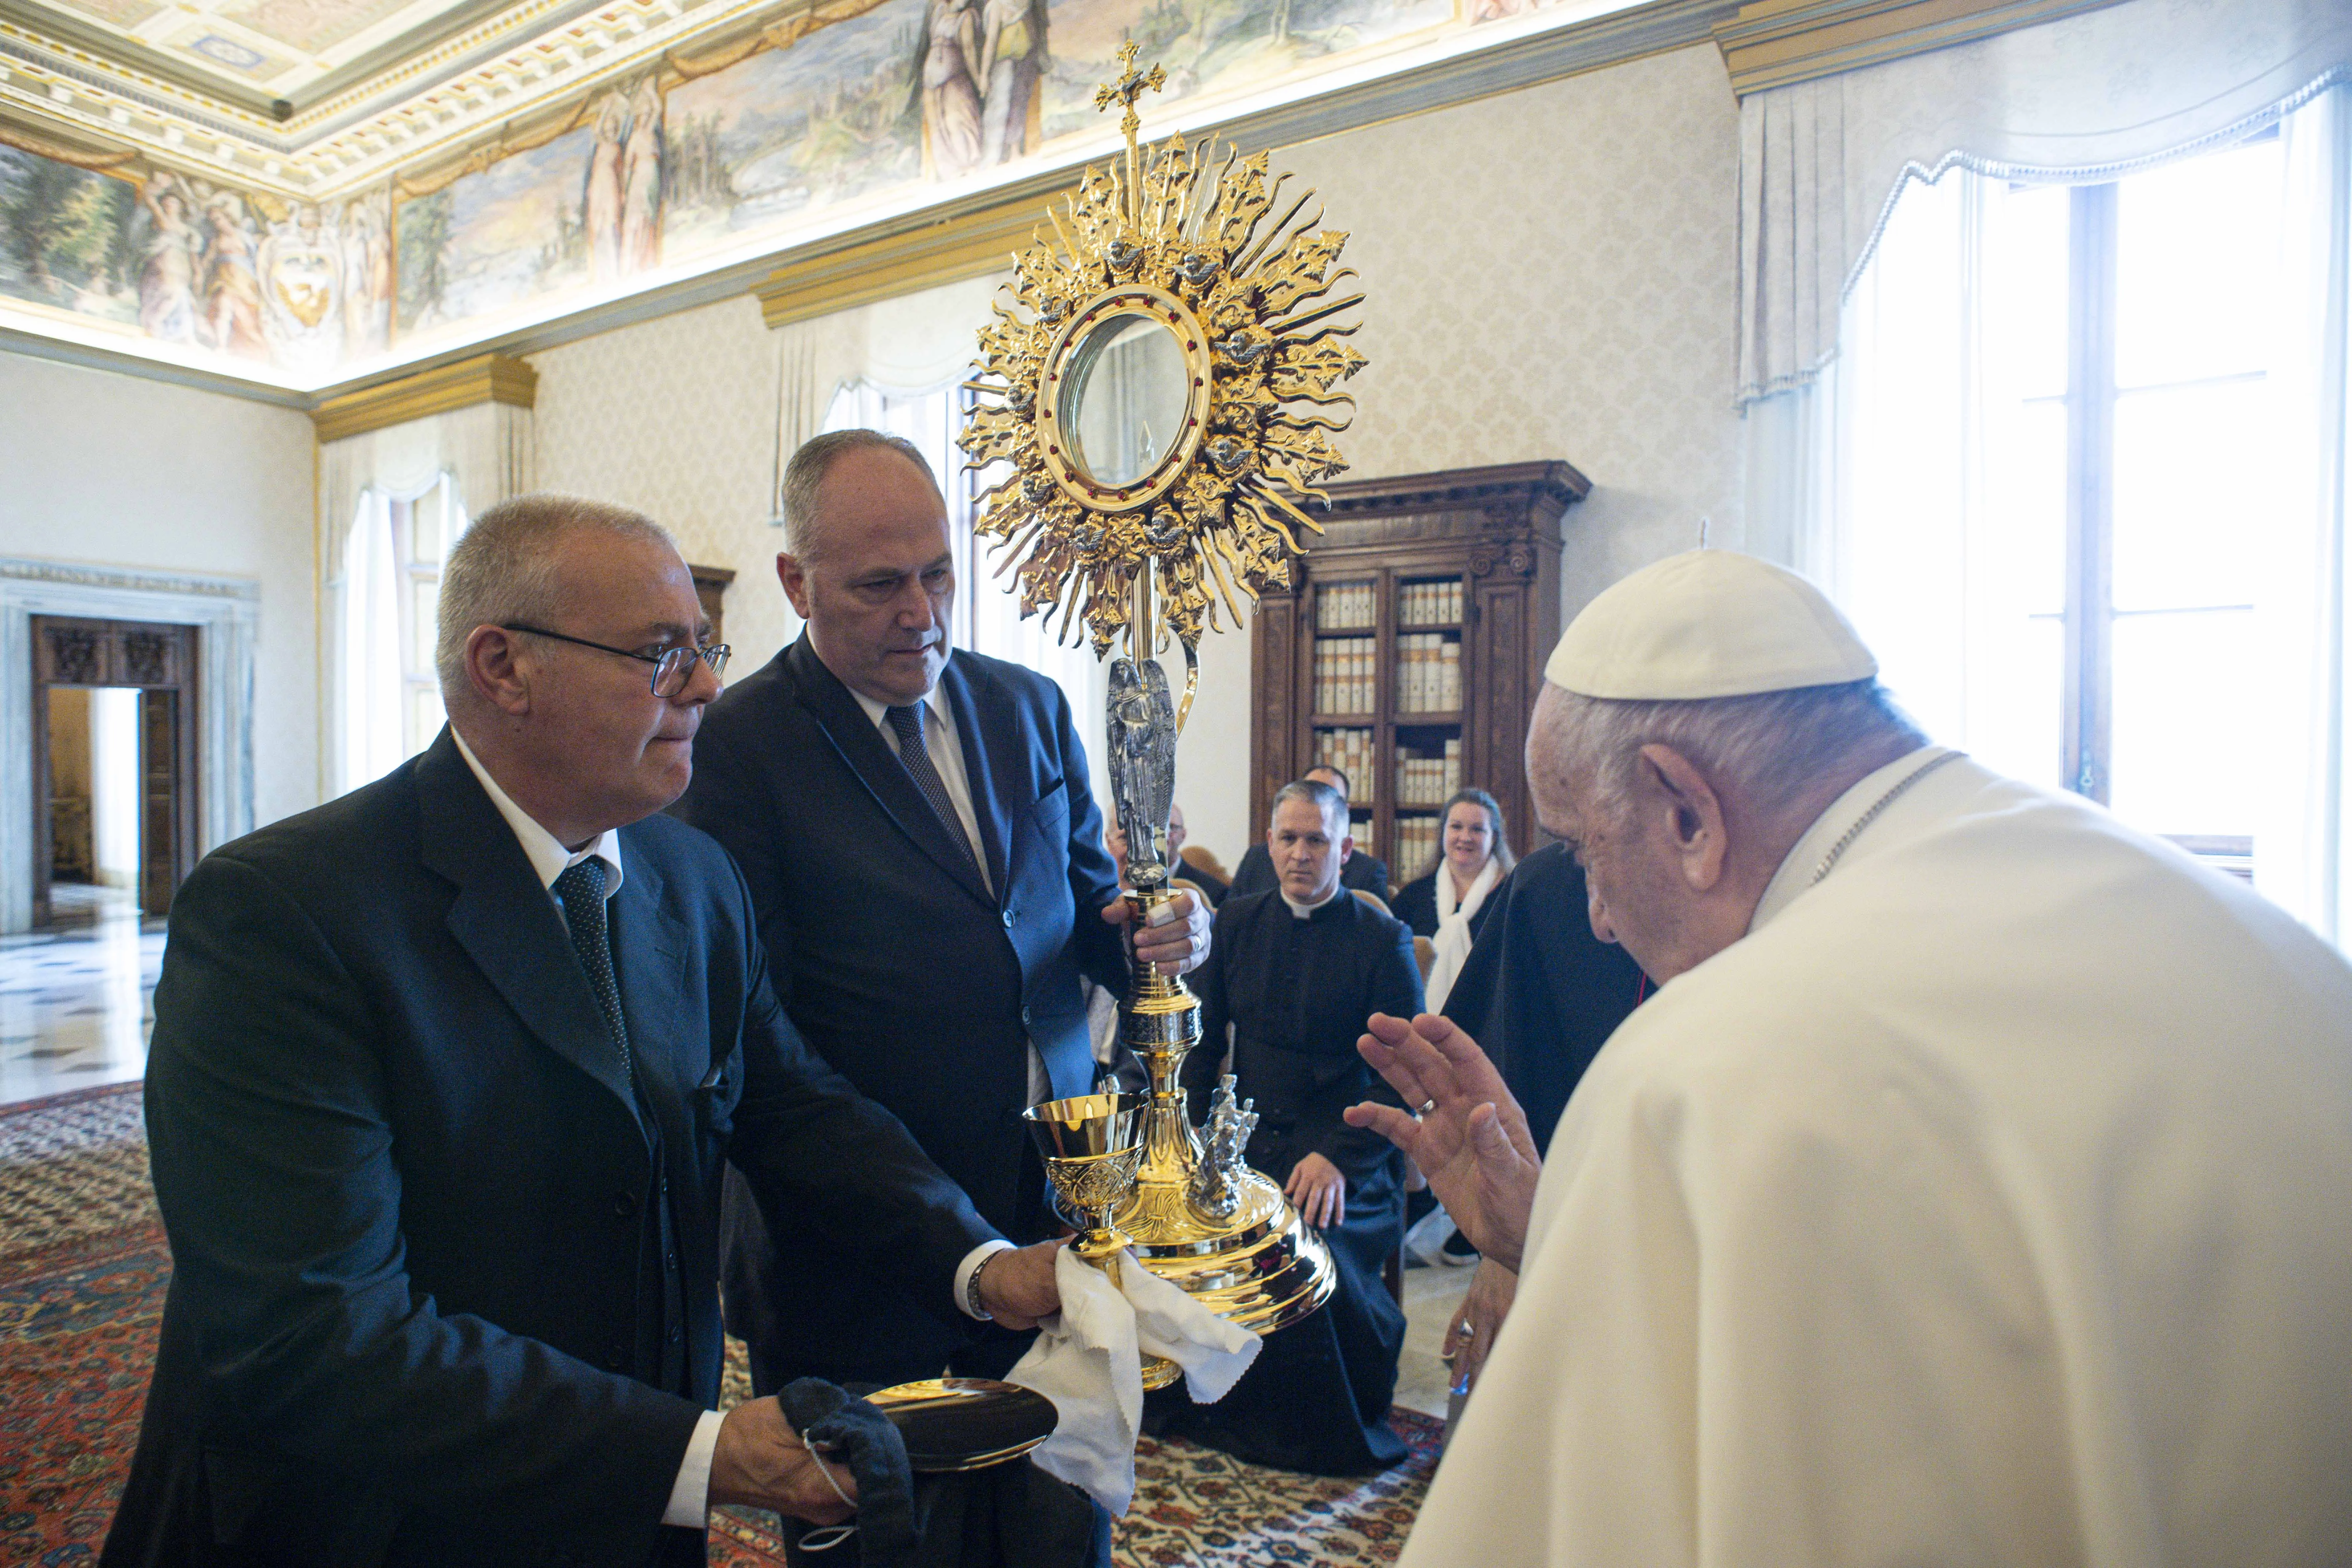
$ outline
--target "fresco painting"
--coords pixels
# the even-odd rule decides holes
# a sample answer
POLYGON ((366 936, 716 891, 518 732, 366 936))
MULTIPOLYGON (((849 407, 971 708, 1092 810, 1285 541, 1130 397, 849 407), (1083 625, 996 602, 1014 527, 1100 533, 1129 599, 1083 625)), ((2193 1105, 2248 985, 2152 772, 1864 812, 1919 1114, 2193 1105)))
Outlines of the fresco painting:
POLYGON ((257 361, 291 371, 325 373, 346 359, 387 349, 392 279, 386 191, 325 205, 286 205, 164 170, 87 170, 22 148, 0 147, 0 295, 133 329, 157 342, 257 361))
MULTIPOLYGON (((765 28, 694 53, 684 49, 507 136, 488 163, 461 153, 398 174, 394 185, 312 207, 229 189, 121 156, 47 158, 39 138, 0 132, 0 298, 77 314, 181 350, 208 351, 323 381, 344 363, 395 351, 404 337, 447 338, 580 291, 619 292, 637 275, 766 241, 786 247, 796 225, 836 205, 899 197, 926 184, 986 179, 1000 166, 1109 129, 1092 100, 1129 38, 1169 77, 1151 107, 1160 113, 1190 98, 1235 98, 1309 80, 1333 66, 1550 6, 1555 0, 824 0, 824 10, 771 12, 765 28)), ((230 0, 221 13, 290 47, 315 50, 398 14, 415 0, 230 0)), ((146 0, 78 0, 97 12, 133 9, 146 0)))
POLYGON ((665 224, 671 258, 725 243, 741 232, 920 177, 913 95, 926 0, 884 0, 866 11, 800 39, 789 48, 762 50, 726 68, 672 87, 666 98, 676 152, 674 185, 665 224))
POLYGON ((1153 100, 1170 103, 1197 95, 1244 92, 1271 88, 1319 68, 1329 58, 1424 33, 1455 20, 1455 0, 1050 0, 1054 65, 1045 83, 1044 132, 1046 140, 1093 131, 1101 118, 1092 103, 1096 86, 1116 74, 1116 50, 1130 37, 1139 43, 1140 59, 1160 62, 1168 76, 1166 87, 1153 100))
POLYGON ((607 118, 462 176, 436 191, 398 203, 395 223, 399 240, 397 331, 405 333, 429 331, 590 281, 591 205, 603 244, 617 232, 619 212, 617 186, 623 130, 607 118))

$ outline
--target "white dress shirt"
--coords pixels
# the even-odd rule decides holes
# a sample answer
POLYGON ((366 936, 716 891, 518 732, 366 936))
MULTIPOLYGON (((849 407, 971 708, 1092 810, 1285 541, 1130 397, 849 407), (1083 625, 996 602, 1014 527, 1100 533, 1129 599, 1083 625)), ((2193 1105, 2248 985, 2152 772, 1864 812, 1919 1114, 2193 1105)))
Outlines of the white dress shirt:
MULTIPOLYGON (((592 857, 604 862, 606 869, 605 896, 608 900, 621 888, 625 875, 618 830, 610 828, 579 850, 571 849, 520 807, 491 776, 454 726, 450 731, 458 752, 515 836, 553 902, 553 884, 570 867, 592 857)), ((709 1479, 716 1441, 724 1418, 716 1411, 703 1411, 683 1456, 662 1521, 665 1525, 702 1530, 707 1525, 709 1479)), ((954 1279, 955 1301, 969 1315, 969 1280, 988 1257, 1013 1245, 1000 1237, 973 1248, 959 1265, 954 1279)), ((959 757, 951 785, 970 823, 969 793, 959 757)))

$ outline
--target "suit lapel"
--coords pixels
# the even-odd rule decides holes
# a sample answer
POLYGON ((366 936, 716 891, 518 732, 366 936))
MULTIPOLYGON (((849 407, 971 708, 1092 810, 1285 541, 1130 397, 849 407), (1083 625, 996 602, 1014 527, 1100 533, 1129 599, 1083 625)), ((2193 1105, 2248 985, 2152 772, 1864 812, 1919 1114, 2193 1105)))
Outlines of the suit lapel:
POLYGON ((939 686, 954 715, 968 782, 992 886, 1000 890, 1008 888, 1007 815, 999 800, 986 739, 1008 731, 1012 720, 1005 694, 996 681, 984 679, 969 661, 952 655, 942 672, 939 686))
POLYGON ((453 936, 541 1043, 607 1088, 635 1121, 636 1101, 561 914, 507 824, 445 731, 418 763, 416 774, 425 864, 458 888, 446 922, 453 936))
POLYGON ((863 708, 809 647, 804 636, 786 652, 800 699, 845 764, 904 834, 956 882, 985 904, 994 906, 970 858, 948 836, 947 829, 863 708))

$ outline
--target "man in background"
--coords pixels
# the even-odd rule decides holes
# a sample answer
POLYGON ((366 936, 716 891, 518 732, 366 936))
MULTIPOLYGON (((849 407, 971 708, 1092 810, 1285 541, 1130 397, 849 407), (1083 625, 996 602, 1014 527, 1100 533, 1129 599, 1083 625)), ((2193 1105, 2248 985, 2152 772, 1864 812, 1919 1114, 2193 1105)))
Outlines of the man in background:
POLYGON ((1402 1162, 1380 1136, 1347 1125, 1344 1110, 1381 1086, 1354 1047, 1370 1014, 1420 1009, 1423 990, 1408 929, 1341 888, 1339 856, 1347 838, 1346 798, 1320 781, 1288 784, 1275 795, 1265 841, 1280 880, 1275 891, 1234 896, 1219 908, 1211 957, 1195 978, 1203 1041, 1183 1063, 1194 1116, 1205 1116, 1230 1028, 1238 1095, 1254 1100, 1259 1121, 1244 1153, 1249 1165, 1270 1175, 1328 1245, 1339 1279, 1332 1297, 1317 1314, 1268 1337, 1255 1363, 1222 1402, 1207 1406, 1172 1399, 1161 1403, 1162 1426, 1252 1462, 1322 1474, 1359 1474, 1397 1464, 1406 1451, 1388 1422, 1405 1321, 1381 1275, 1402 1234, 1402 1162))
MULTIPOLYGON (((1369 892, 1387 902, 1392 892, 1388 867, 1380 858, 1358 847, 1350 834, 1340 846, 1339 885, 1349 889, 1369 892)), ((1236 868, 1230 888, 1230 896, 1273 891, 1280 879, 1264 843, 1253 843, 1236 868)), ((1301 778, 1329 786, 1347 803, 1351 795, 1350 780, 1341 769, 1320 763, 1305 771, 1301 778)))

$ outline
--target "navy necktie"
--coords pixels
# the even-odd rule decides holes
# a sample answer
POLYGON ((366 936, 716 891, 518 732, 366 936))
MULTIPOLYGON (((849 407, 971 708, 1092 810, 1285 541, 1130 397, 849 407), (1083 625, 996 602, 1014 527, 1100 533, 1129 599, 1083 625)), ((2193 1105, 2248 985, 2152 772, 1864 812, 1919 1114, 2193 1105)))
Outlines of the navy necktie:
POLYGON ((899 741, 899 759, 952 838, 977 872, 979 866, 972 846, 944 783, 928 753, 924 737, 924 703, 888 707, 886 712, 899 741))
POLYGON ((612 1037, 619 1051, 624 1076, 634 1084, 633 1067, 626 1026, 621 1007, 610 946, 604 893, 605 871, 602 859, 592 856, 568 868, 556 880, 552 889, 560 900, 574 951, 583 967, 612 1037))

